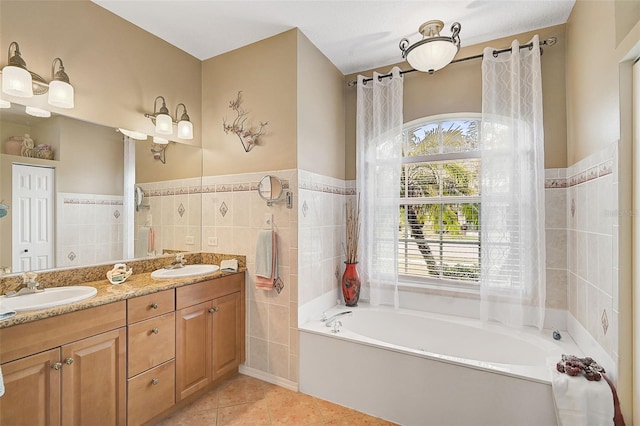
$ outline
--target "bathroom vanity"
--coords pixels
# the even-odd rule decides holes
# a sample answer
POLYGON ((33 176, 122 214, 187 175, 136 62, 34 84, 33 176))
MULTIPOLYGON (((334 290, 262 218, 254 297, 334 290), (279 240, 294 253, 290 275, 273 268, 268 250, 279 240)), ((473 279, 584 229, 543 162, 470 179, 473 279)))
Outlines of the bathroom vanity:
POLYGON ((59 308, 53 313, 47 310, 37 311, 28 318, 17 318, 18 324, 0 327, 0 360, 6 392, 0 399, 0 424, 129 425, 142 424, 163 413, 168 414, 176 404, 185 403, 205 392, 221 380, 236 372, 240 364, 244 361, 245 299, 244 271, 228 274, 217 273, 203 278, 182 279, 168 282, 151 280, 148 274, 135 275, 123 286, 106 286, 99 288, 97 297, 70 306, 71 311, 59 308))

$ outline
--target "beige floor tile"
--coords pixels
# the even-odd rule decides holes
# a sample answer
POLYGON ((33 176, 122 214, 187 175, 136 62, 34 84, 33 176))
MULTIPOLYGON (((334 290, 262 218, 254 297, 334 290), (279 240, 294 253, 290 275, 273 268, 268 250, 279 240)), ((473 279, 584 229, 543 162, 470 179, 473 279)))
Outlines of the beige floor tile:
POLYGON ((165 426, 216 426, 217 410, 195 412, 191 411, 187 408, 178 412, 161 422, 160 425, 165 426))
POLYGON ((381 419, 376 418, 362 413, 356 412, 357 413, 341 418, 337 418, 326 422, 325 425, 330 426, 377 426, 381 425, 381 419))
POLYGON ((320 410, 322 416, 325 421, 342 418, 353 415, 358 413, 357 411, 331 402, 316 398, 316 402, 320 410))
POLYGON ((241 375, 237 375, 220 385, 218 389, 218 407, 226 407, 226 406, 242 404, 263 399, 265 394, 263 388, 263 382, 257 379, 247 376, 241 375))
POLYGON ((298 393, 292 393, 295 395, 288 395, 283 399, 279 400, 273 399, 268 399, 269 409, 272 425, 308 425, 323 424, 324 421, 314 398, 304 394, 298 393))
POLYGON ((256 426, 269 425, 271 424, 267 404, 265 400, 260 400, 244 404, 236 405, 220 408, 218 412, 217 426, 256 426))

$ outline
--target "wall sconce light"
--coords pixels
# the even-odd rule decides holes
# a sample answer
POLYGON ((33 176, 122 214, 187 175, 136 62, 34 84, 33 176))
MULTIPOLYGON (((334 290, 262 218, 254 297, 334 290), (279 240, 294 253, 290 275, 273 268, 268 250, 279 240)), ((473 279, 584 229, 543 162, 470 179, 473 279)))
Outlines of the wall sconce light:
POLYGON ((435 71, 443 68, 451 62, 459 50, 460 46, 460 40, 459 33, 461 29, 460 23, 456 22, 451 27, 452 35, 449 37, 441 36, 440 32, 444 26, 443 22, 439 20, 430 20, 420 26, 418 32, 423 35, 423 39, 411 45, 408 39, 404 38, 401 40, 399 46, 402 52, 402 56, 414 69, 431 74, 435 71))
POLYGON ((48 103, 53 106, 61 108, 74 108, 74 87, 70 85, 68 76, 64 70, 64 66, 61 58, 55 58, 52 65, 52 80, 49 84, 40 76, 34 72, 28 69, 25 62, 22 58, 19 46, 17 42, 12 42, 9 47, 8 52, 8 65, 2 69, 2 91, 9 95, 18 97, 29 98, 35 95, 41 95, 49 92, 48 103), (56 72, 56 64, 59 64, 59 70, 56 72))
POLYGON ((187 113, 186 105, 180 102, 176 107, 176 119, 178 115, 179 106, 183 106, 183 113, 180 117, 179 121, 175 122, 169 114, 169 111, 166 105, 166 102, 163 96, 157 96, 154 102, 154 110, 153 114, 144 114, 147 118, 151 119, 155 126, 156 133, 170 135, 173 133, 173 124, 176 123, 178 125, 177 136, 182 139, 193 139, 193 126, 187 113), (162 100, 162 105, 158 111, 157 107, 158 100, 162 100))
POLYGON ((168 147, 169 141, 164 138, 153 136, 153 142, 151 146, 151 151, 155 160, 161 160, 162 164, 166 164, 166 151, 168 147))
POLYGON ((28 106, 26 106, 25 111, 28 114, 32 116, 44 118, 48 118, 51 116, 51 112, 40 108, 28 106))

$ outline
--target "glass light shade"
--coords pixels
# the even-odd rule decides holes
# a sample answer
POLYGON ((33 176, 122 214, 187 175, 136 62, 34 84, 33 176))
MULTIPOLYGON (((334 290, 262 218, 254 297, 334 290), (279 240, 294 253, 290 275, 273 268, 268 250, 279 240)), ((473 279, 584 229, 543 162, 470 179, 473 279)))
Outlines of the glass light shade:
POLYGON ((441 40, 434 40, 415 47, 407 54, 407 60, 412 67, 418 71, 427 72, 437 71, 450 63, 453 59, 458 51, 458 47, 449 41, 441 40))
POLYGON ((130 138, 138 140, 146 140, 148 137, 148 135, 144 133, 130 130, 122 128, 117 129, 122 133, 130 138))
POLYGON ((32 116, 38 117, 47 118, 51 116, 51 112, 46 110, 34 107, 28 106, 24 109, 26 113, 32 116))
POLYGON ((155 127, 155 131, 160 134, 172 134, 172 126, 173 122, 171 117, 167 114, 157 114, 155 117, 156 124, 155 127))
POLYGON ((11 103, 8 101, 1 99, 0 100, 0 108, 3 109, 7 108, 11 108, 11 103))
POLYGON ((166 145, 169 143, 168 139, 163 138, 155 136, 153 138, 153 143, 161 145, 166 145))
POLYGON ((74 108, 74 88, 70 84, 63 81, 54 80, 49 83, 49 87, 48 102, 51 105, 62 108, 74 108))
POLYGON ((32 97, 33 95, 32 78, 30 73, 26 69, 14 66, 5 66, 2 70, 2 91, 9 95, 19 97, 32 97))
POLYGON ((178 132, 178 137, 182 139, 193 139, 193 125, 190 121, 184 120, 183 120, 178 123, 178 127, 177 134, 178 132))

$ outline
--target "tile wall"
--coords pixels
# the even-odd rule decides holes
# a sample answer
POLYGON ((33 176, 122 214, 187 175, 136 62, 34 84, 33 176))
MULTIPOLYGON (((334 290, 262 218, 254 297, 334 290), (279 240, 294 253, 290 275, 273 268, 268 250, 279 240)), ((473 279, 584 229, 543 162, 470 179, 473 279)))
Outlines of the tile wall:
POLYGON ((617 143, 590 156, 566 169, 567 236, 568 304, 569 313, 577 320, 617 364, 618 356, 618 322, 619 318, 618 295, 618 216, 617 143))
POLYGON ((293 204, 290 210, 283 201, 269 207, 257 192, 258 183, 265 175, 274 175, 282 179, 286 190, 297 188, 297 170, 282 170, 268 172, 202 177, 202 251, 246 254, 247 266, 247 317, 246 366, 292 383, 298 383, 297 313, 298 305, 298 258, 297 191, 293 190, 293 204), (277 234, 279 273, 284 285, 282 292, 259 290, 255 288, 254 276, 255 272, 256 242, 259 231, 272 227, 265 221, 272 216, 277 234))
POLYGON ((123 201, 122 196, 73 193, 58 193, 56 201, 56 228, 59 233, 56 239, 56 267, 75 267, 123 259, 123 201))
POLYGON ((142 257, 148 255, 162 254, 164 250, 177 250, 192 251, 200 249, 201 233, 201 195, 202 187, 200 178, 185 179, 146 183, 140 185, 145 193, 143 204, 134 215, 134 242, 136 257, 142 257), (148 245, 148 241, 141 241, 141 227, 152 227, 154 236, 153 250, 149 251, 144 249, 148 245))

